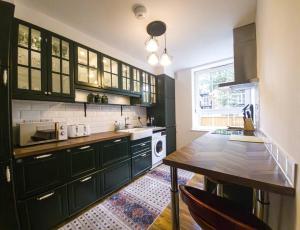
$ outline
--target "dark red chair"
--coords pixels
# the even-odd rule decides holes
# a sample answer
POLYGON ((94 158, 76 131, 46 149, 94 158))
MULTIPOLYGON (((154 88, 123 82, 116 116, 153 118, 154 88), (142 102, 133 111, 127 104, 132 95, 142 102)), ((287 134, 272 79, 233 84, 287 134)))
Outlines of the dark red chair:
POLYGON ((198 224, 201 227, 206 230, 252 230, 256 229, 259 230, 272 229, 262 221, 252 214, 246 211, 231 201, 225 198, 220 197, 202 190, 198 189, 188 186, 182 186, 181 184, 180 188, 182 200, 186 203, 189 209, 190 213, 193 218, 198 224))

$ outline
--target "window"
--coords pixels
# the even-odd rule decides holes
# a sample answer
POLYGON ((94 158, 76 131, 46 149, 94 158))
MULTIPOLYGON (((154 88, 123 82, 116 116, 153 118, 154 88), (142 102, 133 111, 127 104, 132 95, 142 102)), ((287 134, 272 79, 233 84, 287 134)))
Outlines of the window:
POLYGON ((193 70, 193 125, 193 129, 198 130, 207 130, 217 128, 223 128, 229 126, 236 126, 243 127, 243 113, 242 109, 249 104, 255 104, 254 100, 255 98, 255 89, 250 87, 246 88, 238 87, 218 87, 219 84, 234 81, 234 72, 233 59, 223 61, 205 66, 193 70))

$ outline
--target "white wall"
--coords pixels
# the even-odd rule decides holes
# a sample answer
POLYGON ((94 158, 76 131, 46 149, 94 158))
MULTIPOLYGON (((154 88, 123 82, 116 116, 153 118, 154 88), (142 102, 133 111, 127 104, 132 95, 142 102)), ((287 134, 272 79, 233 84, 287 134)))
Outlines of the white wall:
POLYGON ((189 143, 198 137, 204 134, 206 132, 193 131, 192 128, 192 74, 190 69, 186 69, 188 70, 183 70, 176 73, 175 78, 175 97, 176 115, 177 143, 177 149, 182 147, 189 143))
MULTIPOLYGON (((300 125, 299 121, 300 107, 300 11, 300 0, 263 0, 257 2, 257 22, 258 68, 258 76, 260 80, 259 86, 260 90, 260 127, 270 137, 299 164, 300 162, 300 125)), ((283 201, 281 209, 281 217, 280 224, 278 229, 300 229, 300 178, 298 169, 297 193, 295 198, 289 197, 283 197, 283 201)))
MULTIPOLYGON (((103 42, 83 33, 80 31, 50 17, 36 10, 24 6, 21 0, 16 0, 15 3, 16 8, 15 11, 15 17, 31 23, 46 29, 64 36, 70 39, 104 53, 118 59, 137 67, 141 68, 154 74, 154 68, 151 67, 147 62, 143 62, 132 57, 123 52, 112 47, 108 45, 103 42)), ((98 28, 104 30, 106 28, 98 28)))

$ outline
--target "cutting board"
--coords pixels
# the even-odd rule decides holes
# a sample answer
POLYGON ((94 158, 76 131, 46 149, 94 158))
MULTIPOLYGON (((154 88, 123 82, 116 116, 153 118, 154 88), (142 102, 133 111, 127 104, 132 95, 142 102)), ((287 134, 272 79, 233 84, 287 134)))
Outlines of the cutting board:
POLYGON ((245 136, 235 135, 231 135, 229 139, 231 141, 249 142, 258 143, 264 143, 264 141, 262 140, 263 139, 255 136, 245 136))

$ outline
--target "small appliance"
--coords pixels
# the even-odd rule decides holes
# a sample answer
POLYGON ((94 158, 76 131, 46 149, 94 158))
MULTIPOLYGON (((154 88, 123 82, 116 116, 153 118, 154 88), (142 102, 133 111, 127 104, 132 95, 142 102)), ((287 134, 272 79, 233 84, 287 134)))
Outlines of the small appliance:
POLYGON ((90 130, 90 126, 85 124, 75 124, 71 125, 68 125, 68 136, 69 138, 73 138, 87 136, 91 134, 90 130))
POLYGON ((164 130, 156 130, 158 131, 153 131, 152 140, 152 168, 156 167, 157 165, 162 163, 162 159, 166 157, 166 131, 164 130))
POLYGON ((18 144, 21 146, 26 146, 39 144, 57 141, 64 140, 68 139, 67 128, 67 124, 64 122, 23 122, 25 123, 20 123, 18 126, 19 135, 18 136, 18 144))

